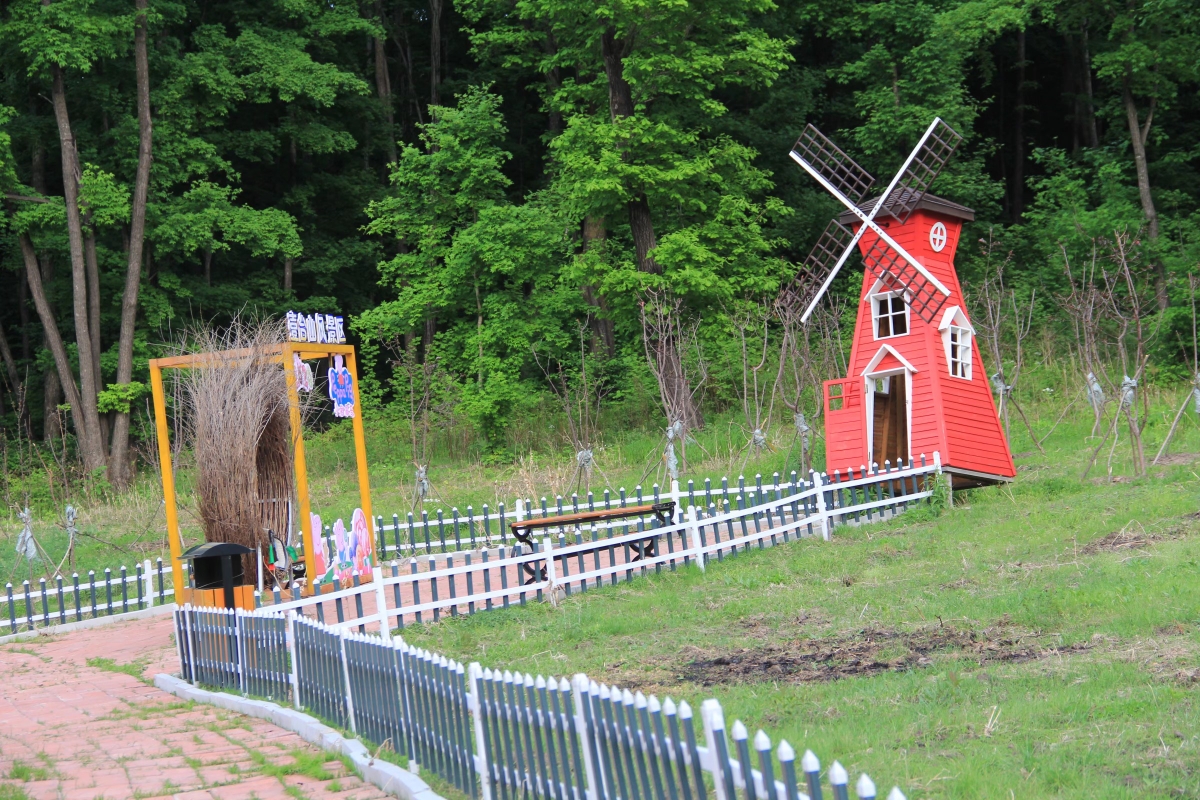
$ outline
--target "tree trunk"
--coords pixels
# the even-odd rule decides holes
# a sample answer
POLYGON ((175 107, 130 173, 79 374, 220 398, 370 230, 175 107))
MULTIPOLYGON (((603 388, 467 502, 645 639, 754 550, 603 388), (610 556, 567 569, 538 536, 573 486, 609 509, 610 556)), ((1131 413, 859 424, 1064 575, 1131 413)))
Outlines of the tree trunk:
MULTIPOLYGON (((45 293, 41 278, 38 261, 32 243, 27 235, 22 233, 18 236, 26 271, 26 275, 35 307, 42 325, 47 346, 54 359, 61 388, 65 390, 76 432, 82 446, 83 438, 81 431, 87 428, 79 391, 76 385, 67 353, 45 293)), ((46 413, 52 413, 52 409, 48 409, 46 413)))
POLYGON ((87 212, 82 215, 84 227, 84 251, 86 272, 88 328, 91 344, 92 367, 95 377, 97 392, 104 388, 103 379, 100 363, 101 346, 100 327, 100 298, 98 268, 98 261, 94 231, 92 230, 91 213, 87 212))
POLYGON ((64 79, 61 68, 53 66, 52 97, 60 141, 65 203, 72 271, 74 318, 79 359, 80 386, 75 390, 73 376, 69 386, 60 366, 60 376, 70 402, 84 468, 90 471, 106 466, 97 403, 98 377, 95 372, 89 323, 87 266, 85 262, 83 224, 79 208, 78 185, 80 173, 78 155, 67 108, 64 79))
MULTIPOLYGON (((609 90, 610 116, 613 121, 631 116, 634 112, 631 88, 623 75, 623 59, 627 55, 625 41, 615 38, 615 31, 610 28, 603 33, 601 41, 603 57, 609 90)), ((657 274, 662 271, 650 253, 656 246, 656 239, 648 200, 644 192, 639 192, 628 202, 627 207, 638 267, 641 272, 657 274)))
POLYGON ((1087 100, 1087 123, 1086 128, 1088 147, 1099 147, 1099 140, 1092 80, 1089 43, 1087 27, 1085 25, 1082 32, 1082 77, 1084 89, 1087 100))
POLYGON ((1023 192, 1025 149, 1024 118, 1025 114, 1026 46, 1026 36, 1024 28, 1017 30, 1017 78, 1014 108, 1013 153, 1013 170, 1011 176, 1011 198, 1010 205, 1012 222, 1019 223, 1023 214, 1023 192))
MULTIPOLYGON (((62 436, 61 418, 57 410, 62 401, 62 387, 56 367, 50 367, 43 372, 43 439, 48 442, 62 436)), ((39 141, 33 147, 31 170, 31 185, 39 196, 46 196, 45 169, 45 150, 39 141)), ((39 259, 41 285, 44 286, 52 281, 55 267, 49 256, 43 255, 39 259)), ((49 350, 48 339, 43 329, 42 346, 49 350)), ((24 285, 29 286, 27 277, 24 285)))
POLYGON ((211 275, 212 257, 213 255, 211 247, 206 247, 203 253, 203 264, 205 284, 207 286, 211 286, 211 275))
MULTIPOLYGON (((383 111, 386 124, 386 135, 388 163, 393 163, 397 160, 396 133, 394 127, 394 116, 390 75, 387 64, 386 46, 387 38, 379 37, 374 39, 374 58, 376 91, 383 111)), ((375 9, 378 24, 383 28, 385 17, 382 0, 376 0, 375 9)))
MULTIPOLYGON (((585 284, 581 289, 585 302, 596 311, 589 313, 588 321, 593 333, 592 351, 595 352, 602 347, 607 356, 611 358, 615 356, 615 337, 612 319, 600 315, 607 313, 607 304, 605 298, 595 291, 593 285, 585 284)), ((606 238, 604 218, 600 216, 586 216, 582 226, 582 255, 594 249, 602 249, 606 238)))
MULTIPOLYGON (((652 343, 661 363, 670 365, 670 369, 662 369, 663 380, 659 388, 666 402, 668 396, 679 410, 685 426, 700 428, 705 423, 699 409, 692 400, 690 385, 682 368, 682 360, 675 341, 670 337, 663 337, 652 343)), ((610 118, 614 122, 633 115, 635 110, 631 88, 623 73, 623 59, 629 55, 629 40, 618 39, 614 28, 609 28, 601 35, 601 46, 609 92, 610 118)), ((638 268, 643 273, 660 274, 662 269, 651 255, 657 244, 649 202, 644 192, 637 192, 627 204, 627 208, 638 268)))
MULTIPOLYGON (((412 107, 412 119, 415 119, 417 124, 423 124, 423 115, 420 102, 415 89, 413 56, 411 42, 408 35, 408 21, 406 16, 398 13, 393 17, 394 28, 399 34, 393 33, 391 39, 396 46, 404 76, 404 83, 407 102, 412 107)), ((403 128, 402 134, 408 132, 412 126, 407 122, 402 122, 403 128)))
POLYGON ((443 0, 429 0, 430 22, 430 64, 431 68, 430 87, 430 105, 440 105, 440 95, 439 91, 441 78, 440 72, 442 55, 441 24, 443 5, 443 0))
POLYGON ((294 261, 292 257, 285 257, 284 264, 283 289, 288 292, 292 291, 293 277, 293 267, 294 261))
POLYGON ((428 359, 431 346, 437 330, 437 323, 432 308, 427 306, 426 310, 427 316, 424 322, 422 333, 422 360, 428 359))
POLYGON ((1139 196, 1147 222, 1147 234, 1152 247, 1151 258, 1153 263, 1155 288, 1157 303, 1160 310, 1165 309, 1169 303, 1166 288, 1166 279, 1165 270, 1158 253, 1152 250, 1159 237, 1159 220, 1152 196, 1145 148, 1154 115, 1154 104, 1152 103, 1144 125, 1140 123, 1138 110, 1132 93, 1131 82, 1131 68, 1127 65, 1123 83, 1123 100, 1131 141, 1135 163, 1139 196))
MULTIPOLYGON (((139 138, 138 158, 132 204, 126 281, 123 295, 116 381, 120 386, 132 381, 134 336, 143 257, 149 184, 152 161, 152 125, 149 91, 149 74, 147 44, 147 0, 134 0, 138 15, 135 21, 134 47, 139 138)), ((109 481, 117 488, 127 488, 132 478, 128 456, 129 444, 130 413, 117 413, 114 424, 110 454, 109 481)))
POLYGON ((24 429, 27 438, 32 439, 32 431, 29 420, 28 405, 26 395, 26 388, 21 381, 19 373, 10 346, 1 324, 0 327, 0 357, 3 361, 9 387, 15 399, 14 406, 18 416, 18 423, 19 429, 24 429))
MULTIPOLYGON (((563 127, 563 117, 561 112, 555 109, 554 100, 557 93, 561 88, 560 72, 558 67, 553 67, 545 73, 545 81, 547 86, 548 122, 548 130, 552 136, 561 132, 563 127)), ((557 43, 553 33, 547 33, 543 46, 547 55, 552 56, 558 53, 557 43)))
POLYGON ((18 301, 20 332, 21 359, 28 364, 32 356, 30 343, 29 328, 30 322, 28 304, 28 285, 23 275, 19 277, 18 290, 18 301))
POLYGON ((43 375, 43 407, 44 411, 43 426, 43 440, 49 442, 62 437, 61 419, 57 410, 62 401, 62 385, 56 368, 49 368, 43 375))

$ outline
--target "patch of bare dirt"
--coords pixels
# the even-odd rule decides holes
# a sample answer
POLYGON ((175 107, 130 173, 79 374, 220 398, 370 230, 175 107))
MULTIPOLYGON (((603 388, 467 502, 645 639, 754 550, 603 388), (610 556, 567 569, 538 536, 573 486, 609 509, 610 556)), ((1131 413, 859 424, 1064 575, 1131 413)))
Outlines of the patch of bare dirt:
POLYGON ((1200 460, 1200 453, 1168 453, 1159 458, 1154 465, 1159 466, 1177 465, 1190 464, 1200 460))
MULTIPOLYGON (((1182 538, 1187 532, 1187 526, 1174 526, 1156 531, 1147 531, 1141 523, 1135 520, 1130 522, 1121 529, 1089 543, 1080 550, 1081 554, 1090 555, 1102 552, 1117 552, 1133 550, 1141 550, 1158 541, 1182 538)), ((1190 515, 1184 519, 1195 519, 1197 515, 1190 515)))
POLYGON ((1084 641, 1065 648, 1055 647, 1042 635, 999 626, 978 630, 962 630, 945 624, 908 631, 874 628, 846 636, 798 640, 785 644, 742 649, 721 653, 692 649, 692 658, 679 672, 678 679, 707 686, 722 684, 779 681, 797 684, 832 681, 848 677, 906 670, 931 664, 934 656, 942 653, 969 656, 982 664, 1023 662, 1057 654, 1083 652, 1092 646, 1084 641))
POLYGON ((939 588, 946 589, 968 589, 973 588, 978 585, 976 581, 970 578, 963 576, 956 580, 951 582, 941 584, 939 588))

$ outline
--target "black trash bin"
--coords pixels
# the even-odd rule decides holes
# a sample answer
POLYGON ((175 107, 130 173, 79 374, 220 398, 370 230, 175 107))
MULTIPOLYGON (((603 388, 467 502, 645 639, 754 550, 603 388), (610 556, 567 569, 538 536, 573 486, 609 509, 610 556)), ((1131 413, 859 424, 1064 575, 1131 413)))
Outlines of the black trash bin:
POLYGON ((199 606, 214 606, 232 609, 238 607, 249 610, 254 609, 253 585, 246 585, 242 556, 255 552, 240 544, 217 542, 209 542, 192 547, 181 556, 182 560, 191 561, 193 585, 183 600, 199 606))

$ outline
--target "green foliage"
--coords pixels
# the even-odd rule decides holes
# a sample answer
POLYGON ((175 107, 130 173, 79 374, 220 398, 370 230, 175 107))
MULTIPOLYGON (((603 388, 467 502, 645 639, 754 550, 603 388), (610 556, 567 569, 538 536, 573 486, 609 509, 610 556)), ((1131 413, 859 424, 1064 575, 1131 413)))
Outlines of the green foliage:
MULTIPOLYGON (((1200 112, 1200 15, 1186 2, 1017 3, 1012 0, 891 0, 875 4, 714 0, 675 3, 557 0, 466 0, 444 5, 435 55, 429 5, 421 0, 342 5, 303 0, 206 4, 182 0, 147 9, 154 147, 134 361, 137 382, 174 327, 199 319, 221 322, 236 312, 339 311, 348 316, 362 357, 364 404, 373 413, 400 413, 393 352, 414 341, 417 361, 435 359, 453 387, 443 398, 497 459, 525 449, 516 420, 551 400, 533 352, 576 370, 579 331, 613 395, 654 406, 641 340, 639 303, 651 289, 681 297, 712 369, 701 399, 712 414, 740 405, 741 354, 731 334, 730 310, 772 297, 794 275, 836 206, 786 155, 797 134, 811 121, 881 180, 888 178, 934 115, 941 116, 966 137, 934 191, 977 211, 962 237, 956 261, 969 295, 985 266, 979 239, 1008 260, 1006 280, 1022 296, 1038 295, 1034 332, 1051 355, 1074 347, 1075 333, 1057 305, 1067 288, 1064 265, 1105 261, 1112 236, 1128 231, 1147 281, 1160 281, 1170 306, 1157 317, 1147 380, 1158 385, 1185 378, 1193 355, 1187 275, 1200 260, 1200 132, 1192 122, 1200 112), (1148 191, 1139 189, 1128 123, 1130 101, 1145 136, 1148 191), (630 204, 648 208, 655 248, 638 260, 630 204), (1152 242, 1144 206, 1147 192, 1157 205, 1160 235, 1152 242), (630 107, 617 107, 623 80, 630 107)), ((0 14, 0 186, 7 195, 0 273, 17 278, 26 269, 16 235, 27 234, 44 268, 48 299, 65 341, 73 340, 74 320, 57 122, 47 99, 57 74, 62 81, 81 167, 82 199, 99 267, 101 387, 115 382, 138 135, 133 56, 135 7, 115 0, 16 0, 0 14)), ((35 435, 54 409, 43 408, 49 360, 28 293, 0 296, 0 323, 26 387, 35 435)), ((847 268, 832 286, 835 299, 856 298, 859 272, 847 268)), ((0 427, 11 435, 19 422, 9 404, 0 408, 0 427)), ((141 408, 103 389, 104 409, 141 408)))
POLYGON ((146 394, 148 388, 140 382, 133 381, 126 384, 109 384, 106 389, 98 393, 98 405, 100 413, 130 413, 130 404, 146 394))

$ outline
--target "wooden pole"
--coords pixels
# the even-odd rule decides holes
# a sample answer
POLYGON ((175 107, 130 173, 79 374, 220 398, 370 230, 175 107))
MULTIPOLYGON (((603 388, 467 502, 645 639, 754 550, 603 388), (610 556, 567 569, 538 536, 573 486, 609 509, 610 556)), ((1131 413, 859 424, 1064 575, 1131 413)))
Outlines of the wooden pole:
MULTIPOLYGON (((303 422, 293 366, 293 354, 296 349, 292 343, 288 342, 283 345, 282 357, 286 380, 293 451, 294 478, 302 538, 302 543, 308 569, 315 569, 312 550, 313 535, 311 519, 311 509, 307 477, 306 462, 303 435, 303 422)), ((307 589, 311 590, 313 582, 310 578, 307 589)))
POLYGON ((182 543, 179 530, 175 488, 165 404, 165 398, 161 368, 156 360, 150 360, 149 364, 161 476, 162 480, 168 544, 170 548, 175 599, 179 606, 183 604, 184 581, 181 557, 182 553, 182 543))
POLYGON ((1166 451, 1176 431, 1178 424, 1186 409, 1188 402, 1192 400, 1193 395, 1193 391, 1188 391, 1185 395, 1184 399, 1175 417, 1168 433, 1158 452, 1150 465, 1157 465, 1159 461, 1166 451))

